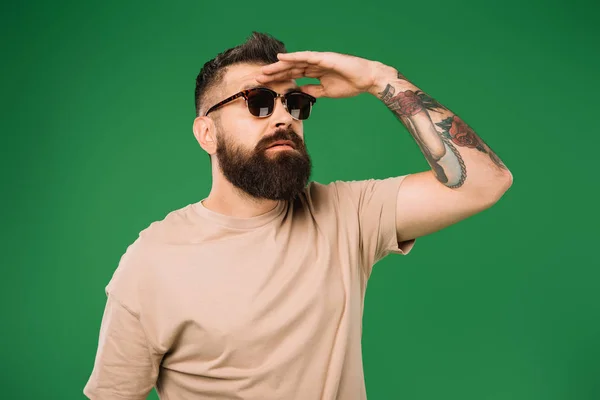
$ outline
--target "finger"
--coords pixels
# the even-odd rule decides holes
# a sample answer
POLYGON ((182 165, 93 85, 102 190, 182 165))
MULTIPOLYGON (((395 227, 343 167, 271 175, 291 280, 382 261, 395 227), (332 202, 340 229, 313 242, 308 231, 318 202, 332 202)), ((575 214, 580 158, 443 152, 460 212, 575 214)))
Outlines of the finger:
POLYGON ((321 68, 312 66, 309 66, 309 67, 305 69, 304 74, 306 77, 313 78, 320 78, 324 75, 325 71, 321 68))
POLYGON ((259 75, 255 78, 258 82, 263 83, 275 81, 293 79, 297 79, 303 77, 305 77, 304 68, 294 68, 291 69, 272 74, 268 75, 259 75))
POLYGON ((276 73, 284 71, 293 68, 306 68, 309 64, 302 62, 290 62, 278 61, 278 62, 262 67, 261 72, 267 75, 276 73))
POLYGON ((321 52, 309 51, 300 51, 302 52, 284 53, 278 53, 277 57, 280 61, 297 62, 303 62, 311 64, 315 64, 318 65, 323 59, 325 53, 321 52))
POLYGON ((317 84, 307 84, 309 85, 304 85, 300 87, 300 90, 316 98, 317 98, 325 96, 324 89, 323 85, 317 84))

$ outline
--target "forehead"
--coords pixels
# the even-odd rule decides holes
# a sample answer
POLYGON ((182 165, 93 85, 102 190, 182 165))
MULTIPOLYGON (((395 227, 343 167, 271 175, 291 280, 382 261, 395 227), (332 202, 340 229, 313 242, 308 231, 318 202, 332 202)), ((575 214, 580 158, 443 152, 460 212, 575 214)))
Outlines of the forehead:
POLYGON ((260 86, 267 86, 278 92, 282 93, 287 89, 298 88, 295 80, 291 79, 279 81, 275 81, 267 84, 262 84, 255 80, 256 76, 260 75, 263 65, 251 64, 237 64, 235 65, 229 66, 223 80, 225 93, 230 95, 251 87, 260 86))

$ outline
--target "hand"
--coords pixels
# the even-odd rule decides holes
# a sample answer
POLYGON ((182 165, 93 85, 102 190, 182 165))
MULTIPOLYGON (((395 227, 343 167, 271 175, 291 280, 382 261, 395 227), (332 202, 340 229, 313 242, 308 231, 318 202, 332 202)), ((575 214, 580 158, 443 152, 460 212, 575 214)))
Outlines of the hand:
POLYGON ((260 83, 265 84, 269 82, 306 77, 319 79, 320 84, 312 84, 301 86, 302 91, 316 97, 329 97, 333 98, 352 97, 364 92, 376 93, 376 90, 380 88, 382 80, 397 77, 397 71, 393 68, 378 62, 353 56, 330 52, 303 51, 292 53, 281 53, 277 55, 279 61, 266 66, 261 69, 262 74, 257 76, 256 80, 260 83))

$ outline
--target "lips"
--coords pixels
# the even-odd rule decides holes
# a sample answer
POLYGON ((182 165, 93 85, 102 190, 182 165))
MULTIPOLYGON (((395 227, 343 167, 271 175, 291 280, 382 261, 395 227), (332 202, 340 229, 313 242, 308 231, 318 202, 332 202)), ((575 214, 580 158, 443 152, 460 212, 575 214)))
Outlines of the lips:
POLYGON ((271 148, 277 146, 283 145, 288 146, 295 149, 295 146, 293 142, 288 140, 281 140, 275 142, 267 148, 271 148))

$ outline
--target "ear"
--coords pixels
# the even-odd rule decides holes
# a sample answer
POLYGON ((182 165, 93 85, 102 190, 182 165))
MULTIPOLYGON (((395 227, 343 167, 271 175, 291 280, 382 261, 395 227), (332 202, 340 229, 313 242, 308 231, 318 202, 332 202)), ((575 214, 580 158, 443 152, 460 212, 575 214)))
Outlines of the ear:
POLYGON ((199 116, 194 119, 193 126, 193 132, 195 137, 197 141, 200 145, 208 154, 213 155, 216 153, 217 145, 215 134, 216 130, 215 129, 214 123, 211 118, 203 116, 199 116))

